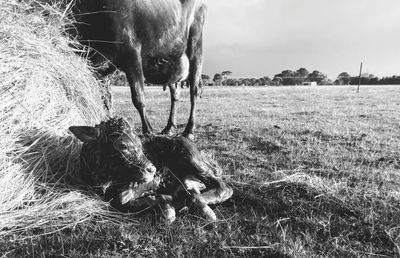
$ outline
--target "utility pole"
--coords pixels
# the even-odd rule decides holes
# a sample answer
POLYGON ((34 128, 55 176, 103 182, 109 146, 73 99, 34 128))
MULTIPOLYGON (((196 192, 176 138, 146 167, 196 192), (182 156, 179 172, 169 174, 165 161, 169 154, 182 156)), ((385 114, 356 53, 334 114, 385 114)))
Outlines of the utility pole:
POLYGON ((360 89, 361 80, 362 68, 363 64, 361 61, 360 70, 358 84, 357 93, 359 93, 360 89))

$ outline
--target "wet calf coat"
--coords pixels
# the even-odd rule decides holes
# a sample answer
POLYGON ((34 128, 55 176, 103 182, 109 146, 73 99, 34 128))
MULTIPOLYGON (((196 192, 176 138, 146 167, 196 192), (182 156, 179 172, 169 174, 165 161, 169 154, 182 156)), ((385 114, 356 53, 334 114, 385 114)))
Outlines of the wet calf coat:
POLYGON ((110 201, 112 206, 120 209, 122 202, 120 197, 125 189, 135 187, 139 190, 145 191, 143 186, 139 189, 139 184, 145 184, 149 188, 156 187, 153 182, 156 170, 153 164, 148 160, 143 151, 140 139, 132 130, 128 123, 124 119, 112 118, 106 122, 102 122, 94 127, 86 126, 73 126, 68 129, 83 143, 80 155, 80 174, 83 180, 107 201, 110 201))
POLYGON ((175 207, 179 208, 183 206, 188 205, 198 210, 210 220, 212 221, 216 220, 216 215, 208 205, 221 203, 230 198, 233 192, 218 176, 222 173, 221 169, 214 163, 213 163, 201 153, 193 142, 183 137, 149 136, 143 141, 143 145, 146 156, 155 164, 157 168, 165 168, 167 171, 165 176, 170 185, 167 184, 159 188, 158 192, 163 194, 172 196, 172 201, 168 200, 163 202, 170 204, 171 208, 175 207))
POLYGON ((210 220, 216 220, 216 215, 208 205, 224 202, 232 196, 232 190, 217 176, 222 173, 220 168, 199 152, 195 144, 184 137, 150 136, 145 137, 142 143, 129 126, 122 118, 113 118, 94 127, 70 127, 71 132, 84 143, 81 154, 81 172, 84 180, 117 209, 134 212, 157 205, 161 207, 168 222, 172 222, 175 218, 175 209, 188 205, 198 210, 210 220), (154 163, 159 172, 155 173, 154 163))

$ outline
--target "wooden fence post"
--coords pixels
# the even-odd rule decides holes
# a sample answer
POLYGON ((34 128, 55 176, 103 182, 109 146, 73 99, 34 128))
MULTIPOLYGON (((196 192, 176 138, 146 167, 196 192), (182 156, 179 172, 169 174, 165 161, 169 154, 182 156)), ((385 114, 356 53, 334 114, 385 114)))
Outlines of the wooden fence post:
POLYGON ((362 70, 363 63, 361 61, 360 70, 358 84, 357 93, 359 93, 360 89, 361 80, 362 70))

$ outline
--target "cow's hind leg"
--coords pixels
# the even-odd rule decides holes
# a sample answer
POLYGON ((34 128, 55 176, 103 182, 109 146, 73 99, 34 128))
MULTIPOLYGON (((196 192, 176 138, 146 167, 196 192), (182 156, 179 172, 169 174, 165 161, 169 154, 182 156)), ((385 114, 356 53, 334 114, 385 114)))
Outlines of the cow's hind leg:
POLYGON ((168 86, 170 90, 171 100, 171 105, 170 114, 167 125, 162 131, 162 134, 169 135, 173 135, 174 131, 176 128, 176 115, 177 103, 179 100, 179 89, 177 84, 169 84, 168 86))
POLYGON ((184 185, 179 186, 173 195, 174 195, 175 205, 179 208, 188 207, 191 211, 202 215, 209 221, 216 221, 217 219, 216 215, 213 210, 209 207, 207 203, 206 204, 200 195, 200 190, 197 186, 193 187, 194 184, 198 184, 198 181, 194 181, 191 179, 185 179, 182 183, 184 185))
POLYGON ((101 96, 106 114, 109 117, 111 117, 112 106, 112 102, 111 87, 108 83, 109 82, 102 81, 101 84, 102 92, 102 96, 101 96))
POLYGON ((221 178, 216 177, 212 175, 205 175, 207 176, 202 176, 202 177, 201 181, 205 184, 206 188, 207 189, 199 194, 198 193, 198 198, 203 202, 207 204, 218 204, 224 202, 230 198, 232 196, 233 192, 232 188, 231 188, 223 182, 221 178))
POLYGON ((233 190, 229 187, 219 178, 212 176, 203 180, 202 180, 207 190, 201 193, 201 189, 198 187, 193 187, 193 181, 189 179, 185 180, 184 182, 186 190, 191 193, 189 198, 192 204, 193 208, 200 212, 202 214, 210 221, 216 221, 217 218, 214 212, 209 206, 209 204, 216 204, 224 202, 232 196, 233 190))
POLYGON ((191 175, 194 177, 205 185, 205 190, 200 194, 200 198, 207 204, 216 204, 221 203, 229 199, 233 195, 233 190, 226 184, 223 181, 220 177, 215 176, 220 169, 217 165, 210 162, 204 157, 201 159, 191 159, 191 165, 194 169, 191 175))
POLYGON ((201 197, 200 195, 196 194, 192 196, 192 202, 193 206, 200 214, 204 215, 207 220, 213 222, 217 220, 217 217, 215 213, 209 206, 201 197))
POLYGON ((115 71, 116 67, 109 62, 97 68, 96 71, 95 75, 96 77, 100 82, 101 89, 102 95, 101 97, 103 102, 105 111, 106 111, 106 115, 110 117, 111 116, 112 106, 112 102, 111 87, 108 81, 104 79, 107 75, 115 71))
POLYGON ((221 180, 221 187, 216 188, 208 190, 202 193, 194 195, 194 202, 198 210, 210 221, 216 221, 217 218, 214 211, 209 207, 209 204, 216 204, 224 202, 229 199, 232 195, 233 191, 230 187, 226 186, 221 180))

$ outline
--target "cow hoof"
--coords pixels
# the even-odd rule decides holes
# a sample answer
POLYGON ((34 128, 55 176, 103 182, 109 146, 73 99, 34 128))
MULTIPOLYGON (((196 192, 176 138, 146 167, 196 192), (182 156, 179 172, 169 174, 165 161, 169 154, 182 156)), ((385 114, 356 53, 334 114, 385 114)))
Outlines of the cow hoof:
POLYGON ((167 128, 163 129, 161 133, 162 135, 173 136, 175 134, 175 130, 172 126, 172 128, 167 128))
POLYGON ((145 138, 148 137, 154 136, 154 134, 151 130, 151 132, 144 132, 143 135, 145 138))
POLYGON ((182 133, 182 136, 192 141, 195 141, 195 137, 193 133, 184 133, 186 132, 182 133))

